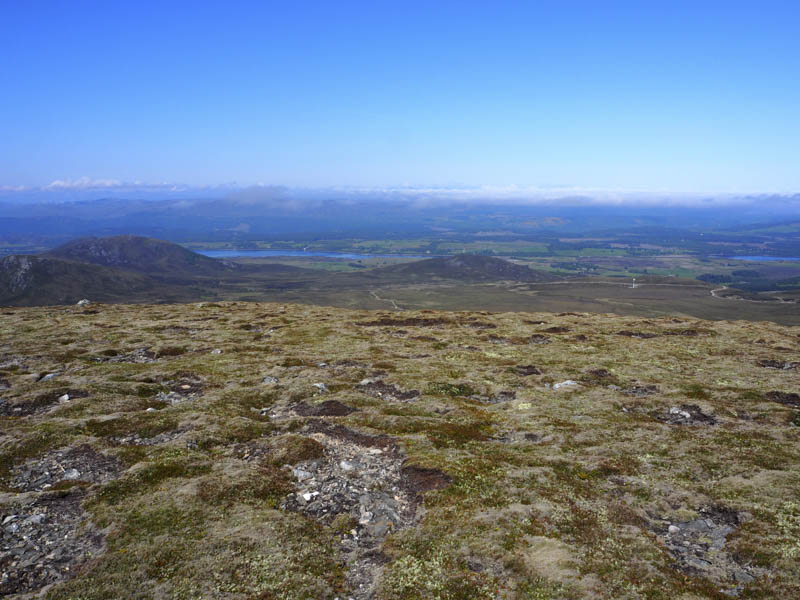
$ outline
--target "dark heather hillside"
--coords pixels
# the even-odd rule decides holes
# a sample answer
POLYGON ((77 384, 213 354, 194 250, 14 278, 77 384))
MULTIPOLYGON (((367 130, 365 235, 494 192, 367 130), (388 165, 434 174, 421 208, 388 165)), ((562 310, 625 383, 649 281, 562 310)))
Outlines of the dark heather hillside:
POLYGON ((175 275, 188 275, 214 274, 228 271, 236 267, 230 263, 204 256, 172 243, 152 238, 128 235, 98 238, 94 237, 75 240, 48 252, 46 256, 147 273, 167 273, 175 275))
POLYGON ((88 295, 99 301, 118 301, 151 289, 154 283, 142 274, 105 267, 100 265, 81 263, 44 256, 24 255, 12 255, 0 259, 0 305, 11 305, 30 306, 60 304, 72 304, 88 295))
POLYGON ((465 254, 455 256, 435 258, 397 265, 388 266, 373 270, 375 274, 384 274, 402 275, 411 278, 432 278, 451 279, 463 281, 500 281, 507 280, 527 282, 552 280, 556 278, 547 272, 533 270, 525 266, 515 264, 505 260, 493 257, 465 254))
POLYGON ((359 311, 278 303, 217 303, 7 308, 0 311, 0 597, 53 600, 163 599, 274 600, 699 600, 800 598, 800 396, 800 328, 764 323, 570 313, 497 313, 417 311, 359 311))

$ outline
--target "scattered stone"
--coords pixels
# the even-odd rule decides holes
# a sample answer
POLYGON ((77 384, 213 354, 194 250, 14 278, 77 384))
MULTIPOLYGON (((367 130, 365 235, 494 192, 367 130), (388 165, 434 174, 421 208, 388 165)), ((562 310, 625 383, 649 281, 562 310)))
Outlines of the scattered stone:
POLYGON ((58 397, 58 402, 62 403, 65 402, 69 402, 70 400, 70 395, 67 393, 64 394, 58 397))
POLYGON ((70 468, 63 473, 63 480, 77 480, 81 476, 80 472, 76 469, 70 468))
POLYGON ((21 417, 44 413, 53 406, 62 402, 65 402, 64 397, 71 399, 87 397, 89 393, 84 390, 74 389, 60 390, 48 392, 39 395, 33 398, 27 398, 14 402, 6 402, 0 401, 0 416, 10 416, 21 417))
MULTIPOLYGON (((167 392, 158 392, 158 393, 155 397, 155 401, 170 405, 176 405, 182 403, 187 400, 187 397, 178 393, 173 391, 167 392)), ((149 410, 153 407, 151 407, 147 410, 149 410)))
POLYGON ((177 375, 181 378, 177 380, 164 381, 164 384, 169 388, 168 392, 159 391, 153 400, 169 405, 176 405, 184 402, 188 400, 194 400, 201 396, 205 386, 203 382, 196 376, 188 372, 182 372, 177 375))
POLYGON ((588 374, 595 378, 600 379, 604 379, 608 378, 612 376, 611 372, 606 369, 602 368, 592 369, 592 370, 588 371, 588 374))
POLYGON ((501 391, 493 396, 473 395, 469 397, 472 399, 487 404, 497 404, 512 401, 516 399, 516 391, 501 391))
POLYGON ((86 306, 91 304, 91 301, 87 299, 80 299, 76 304, 76 306, 86 306))
POLYGON ((668 330, 663 332, 663 335, 674 336, 697 337, 701 333, 696 329, 685 329, 681 330, 668 330))
POLYGON ((671 407, 666 411, 655 414, 656 419, 665 423, 673 425, 712 425, 717 423, 717 419, 714 416, 703 413, 698 405, 684 404, 678 407, 671 407))
POLYGON ((568 380, 558 383, 552 385, 553 389, 557 390, 566 387, 570 387, 579 385, 580 384, 576 381, 572 380, 568 380))
POLYGON ((75 489, 65 494, 42 496, 32 503, 16 508, 17 514, 5 518, 0 529, 0 564, 2 571, 0 578, 0 596, 17 595, 28 597, 44 587, 70 578, 80 571, 79 566, 102 553, 104 546, 104 537, 96 528, 83 522, 88 516, 80 509, 84 491, 75 489))
POLYGON ((293 407, 294 412, 300 416, 313 416, 317 417, 340 416, 347 416, 357 410, 344 404, 336 400, 328 400, 319 404, 311 405, 301 402, 293 407))
POLYGON ((652 384, 644 385, 640 385, 636 384, 624 389, 623 393, 629 396, 640 398, 650 396, 660 392, 658 386, 652 384))
POLYGON ((120 363, 124 363, 143 364, 156 362, 156 357, 155 353, 151 352, 148 347, 143 347, 126 354, 110 356, 95 357, 93 360, 97 362, 120 363))
POLYGON ((262 383, 267 384, 278 384, 279 382, 279 378, 272 376, 266 376, 262 378, 262 383))
POLYGON ((314 387, 321 393, 327 393, 328 389, 325 383, 314 383, 313 386, 314 387))
MULTIPOLYGON (((109 441, 113 444, 127 446, 151 446, 163 444, 173 440, 177 438, 190 429, 188 428, 182 428, 172 431, 160 433, 152 437, 142 437, 138 434, 132 434, 121 436, 111 437, 109 441)), ((153 412, 157 409, 151 408, 146 409, 146 412, 153 412)))
POLYGON ((779 403, 794 408, 800 409, 800 394, 787 392, 772 391, 765 394, 764 396, 767 400, 779 403))
POLYGON ((552 342, 549 337, 545 335, 539 334, 532 334, 528 339, 529 344, 548 344, 552 342))
POLYGON ((305 481, 312 478, 313 474, 309 471, 295 466, 292 470, 293 475, 300 481, 305 481))
POLYGON ((504 431, 490 437, 489 439, 496 442, 506 443, 506 444, 531 441, 525 437, 526 435, 525 433, 513 431, 504 431))
POLYGON ((798 367, 800 363, 796 362, 788 362, 776 360, 764 359, 766 360, 760 360, 757 364, 762 367, 769 368, 784 370, 794 369, 798 367))
POLYGON ((6 354, 0 361, 0 369, 10 369, 8 368, 18 369, 25 368, 26 364, 23 358, 14 356, 10 357, 6 354))
POLYGON ((7 379, 1 378, 0 379, 0 391, 6 390, 10 389, 11 385, 9 381, 7 379))
POLYGON ((214 348, 210 353, 210 354, 215 355, 220 355, 222 352, 222 350, 218 348, 214 348))
POLYGON ((305 433, 325 447, 325 458, 307 461, 291 468, 298 483, 298 491, 285 500, 283 508, 303 513, 326 524, 340 523, 347 525, 347 532, 341 538, 341 552, 348 566, 347 582, 353 600, 367 600, 375 597, 376 585, 384 559, 380 558, 380 547, 389 533, 415 524, 418 500, 416 488, 437 489, 438 485, 425 483, 424 469, 404 468, 402 454, 394 442, 385 436, 371 436, 320 422, 325 433, 306 429, 305 433), (376 446, 377 439, 387 438, 386 451, 376 446))
POLYGON ((617 335, 640 339, 650 339, 655 338, 660 336, 654 333, 642 332, 624 330, 617 332, 616 336, 617 335))
POLYGON ((361 381, 356 387, 356 389, 370 396, 389 401, 399 401, 404 402, 416 400, 420 395, 420 390, 414 390, 404 391, 392 384, 387 384, 378 379, 369 378, 361 381))
POLYGON ((50 373, 46 374, 39 378, 39 382, 45 382, 53 379, 59 375, 61 373, 55 372, 54 373, 50 373))
POLYGON ((122 468, 117 458, 105 455, 95 450, 87 444, 70 448, 65 448, 53 451, 38 459, 30 460, 11 469, 10 486, 16 489, 26 491, 39 491, 47 489, 62 481, 74 481, 78 480, 94 483, 104 483, 117 477, 122 468))
POLYGON ((532 365, 516 365, 515 369, 518 375, 522 376, 541 375, 542 373, 536 366, 532 365))
MULTIPOLYGON (((716 506, 707 506, 700 509, 698 518, 687 521, 664 525, 662 520, 651 523, 650 528, 659 538, 675 561, 673 567, 683 573, 708 579, 718 584, 745 583, 753 581, 760 572, 757 568, 741 566, 732 554, 725 549, 727 537, 735 531, 740 523, 739 514, 728 508, 716 506)), ((734 586, 723 591, 730 595, 738 595, 738 589, 734 586)))

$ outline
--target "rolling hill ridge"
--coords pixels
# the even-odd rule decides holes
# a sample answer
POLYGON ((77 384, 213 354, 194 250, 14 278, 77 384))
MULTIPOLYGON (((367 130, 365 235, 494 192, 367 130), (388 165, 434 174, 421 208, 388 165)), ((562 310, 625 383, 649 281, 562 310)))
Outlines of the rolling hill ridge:
POLYGON ((176 244, 152 238, 129 235, 122 236, 81 238, 67 243, 46 253, 50 257, 146 273, 188 274, 192 275, 225 273, 238 267, 234 263, 215 259, 193 252, 176 244))

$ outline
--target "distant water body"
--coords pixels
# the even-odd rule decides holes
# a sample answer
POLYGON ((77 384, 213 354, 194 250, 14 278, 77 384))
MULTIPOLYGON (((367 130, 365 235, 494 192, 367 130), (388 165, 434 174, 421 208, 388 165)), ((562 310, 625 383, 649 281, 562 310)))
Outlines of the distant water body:
POLYGON ((730 259, 747 261, 760 262, 774 262, 781 261, 800 262, 800 257, 786 257, 764 256, 730 256, 724 258, 730 259))
POLYGON ((275 249, 251 250, 237 250, 197 250, 196 252, 203 255, 214 258, 225 258, 248 257, 258 258, 271 257, 320 257, 337 258, 351 260, 360 260, 374 258, 414 258, 418 259, 431 258, 433 255, 367 254, 346 253, 317 251, 287 250, 275 249))

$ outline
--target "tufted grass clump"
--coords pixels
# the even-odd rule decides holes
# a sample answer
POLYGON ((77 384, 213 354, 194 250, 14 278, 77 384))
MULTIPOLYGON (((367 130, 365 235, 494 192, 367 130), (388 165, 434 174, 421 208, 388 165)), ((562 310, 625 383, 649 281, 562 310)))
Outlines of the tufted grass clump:
POLYGON ((271 462, 278 466, 286 464, 293 465, 300 462, 320 458, 324 456, 324 446, 314 439, 298 435, 293 435, 289 434, 282 437, 275 445, 275 450, 271 457, 271 462))
POLYGON ((470 421, 465 423, 453 422, 444 422, 425 428, 425 433, 433 444, 435 448, 462 446, 467 443, 486 440, 491 427, 491 423, 484 421, 470 421))
POLYGON ((386 568, 381 584, 382 599, 389 600, 489 600, 496 597, 496 585, 487 574, 473 572, 440 550, 421 556, 410 554, 401 557, 386 568))
POLYGON ((259 544, 230 562, 229 567, 220 577, 219 589, 236 597, 277 600, 307 600, 319 598, 332 598, 338 594, 340 598, 344 589, 344 569, 334 550, 335 540, 326 529, 306 518, 294 517, 285 520, 276 525, 270 537, 272 543, 268 545, 259 544))
POLYGON ((235 478, 221 477, 212 475, 200 479, 198 487, 198 497, 205 503, 216 506, 229 507, 236 503, 246 504, 263 508, 275 508, 279 506, 281 500, 294 489, 292 479, 286 471, 274 465, 266 464, 249 471, 243 475, 235 478))
POLYGON ((157 412, 150 413, 140 412, 109 419, 89 419, 83 424, 82 428, 85 433, 100 438, 104 438, 136 434, 144 438, 152 437, 161 433, 174 430, 178 427, 178 421, 175 416, 157 412))

